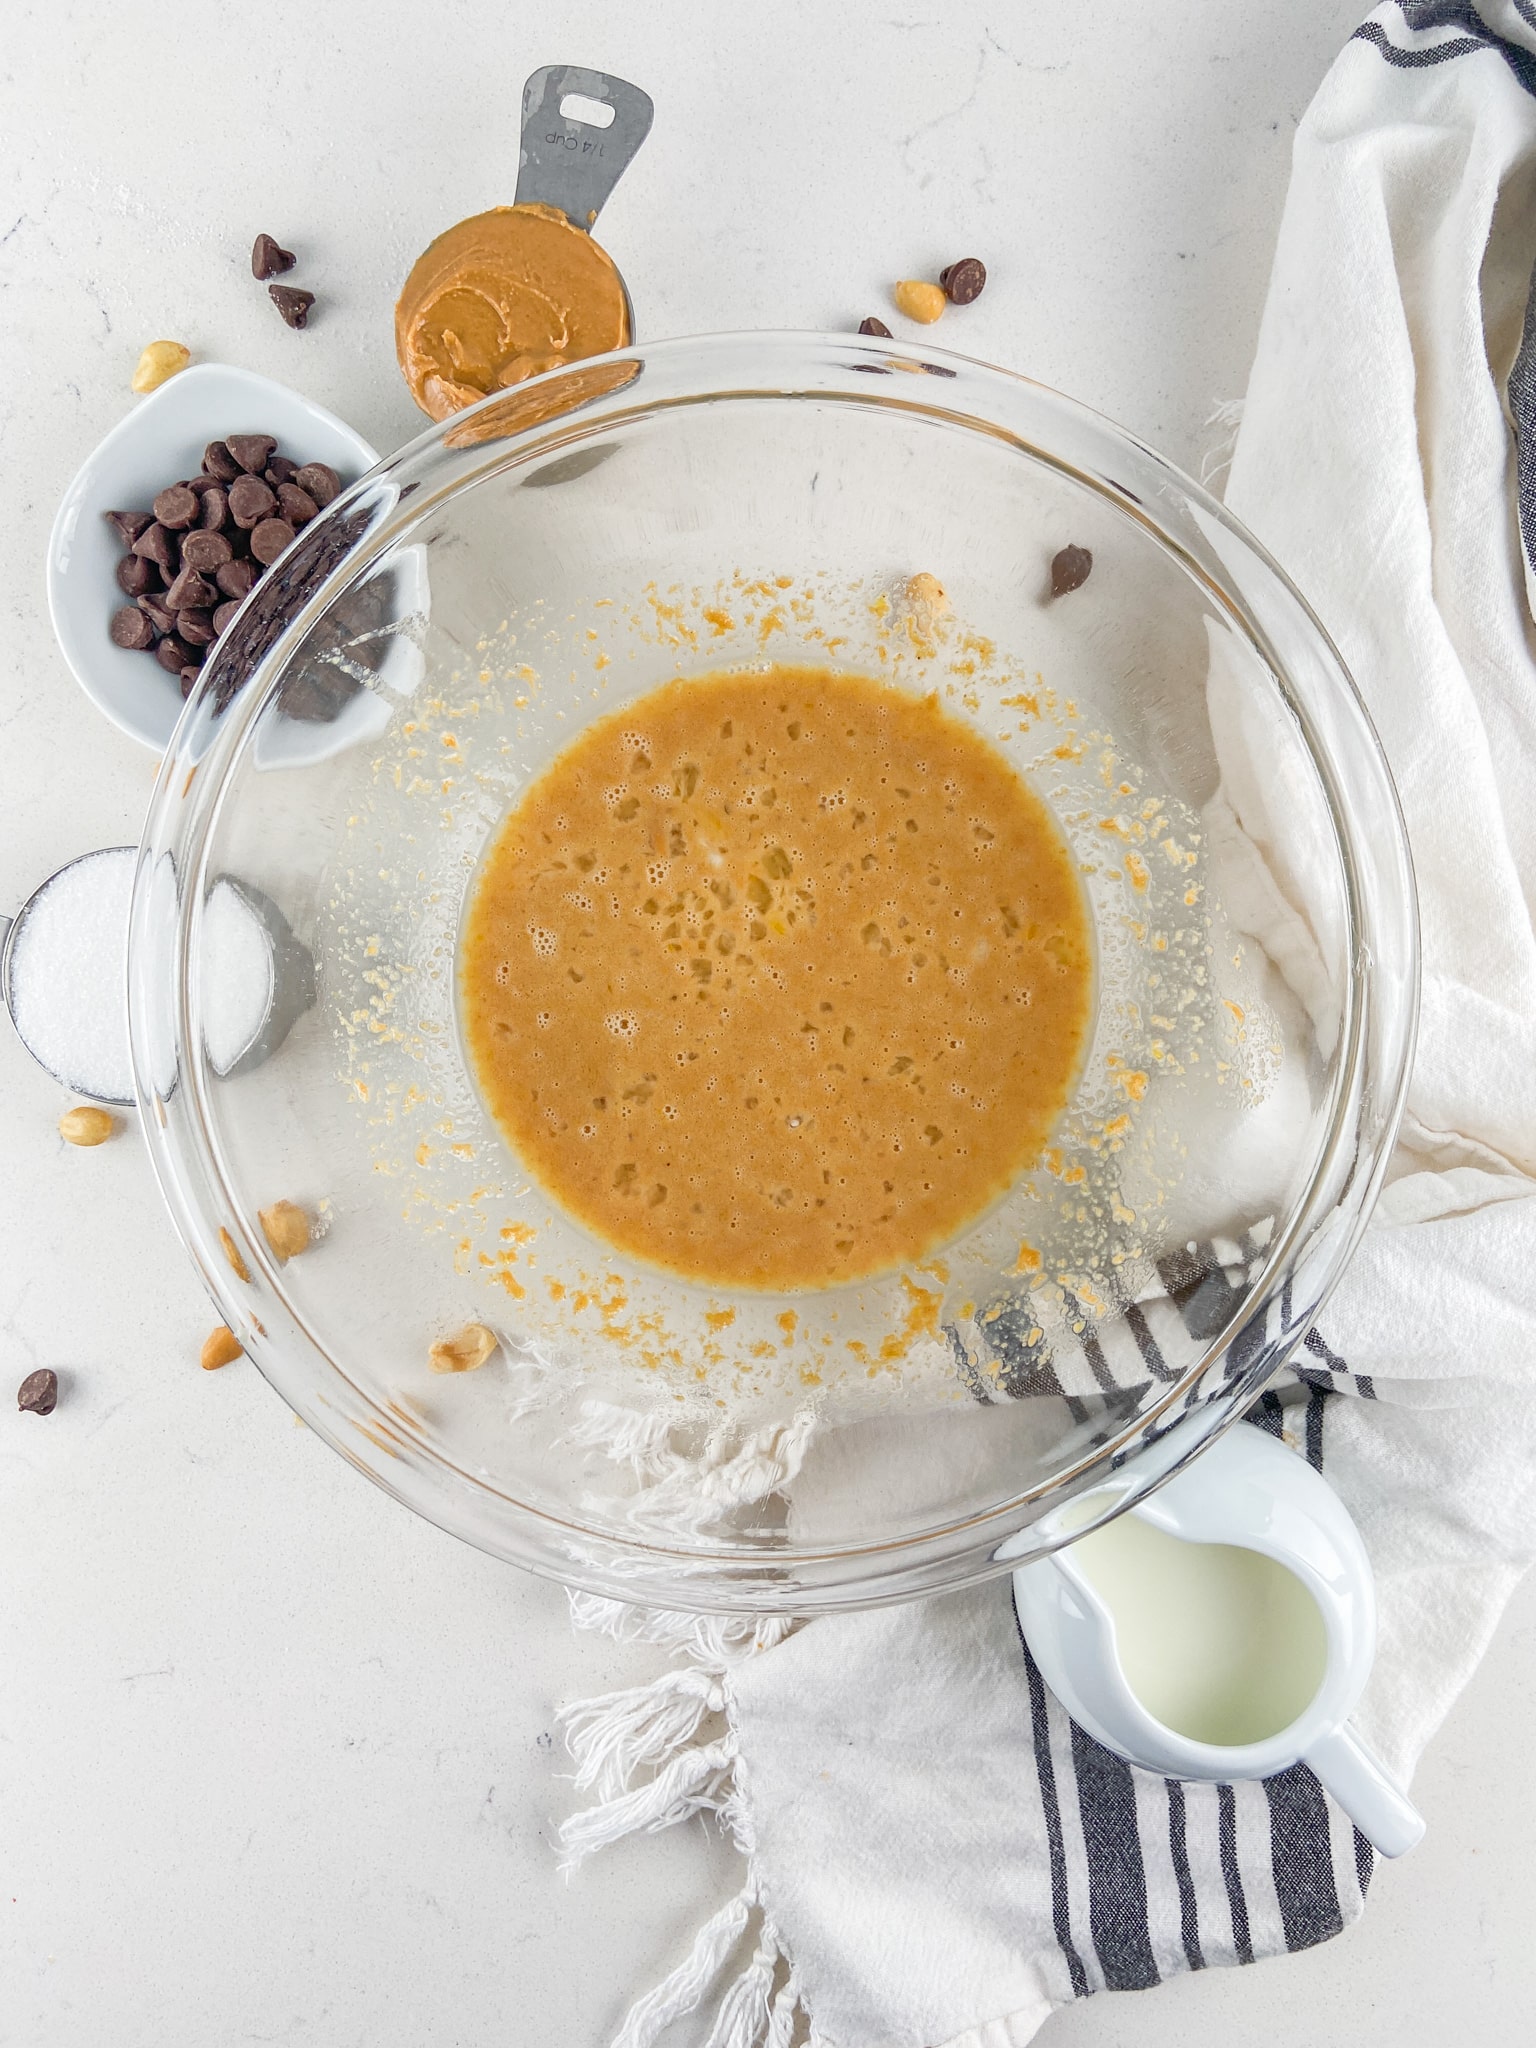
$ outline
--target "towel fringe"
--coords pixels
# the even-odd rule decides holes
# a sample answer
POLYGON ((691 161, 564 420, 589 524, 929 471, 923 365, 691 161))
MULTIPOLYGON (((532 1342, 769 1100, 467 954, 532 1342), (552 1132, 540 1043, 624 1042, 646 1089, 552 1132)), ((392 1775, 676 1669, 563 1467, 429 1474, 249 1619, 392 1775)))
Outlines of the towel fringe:
POLYGON ((556 1719, 563 1725, 567 1745, 578 1766, 574 1781, 579 1790, 594 1789, 599 1802, 612 1801, 629 1788, 636 1772, 646 1766, 659 1767, 694 1737, 705 1718, 723 1712, 725 1702, 722 1683, 716 1672, 694 1665, 670 1669, 648 1684, 594 1697, 561 1710, 556 1719))
POLYGON ((685 1961, 631 2007, 611 2048, 651 2048, 674 2021, 698 2011, 756 1917, 757 1925, 752 1953, 744 1967, 720 1992, 705 2048, 790 2048, 798 2019, 803 2017, 798 1984, 777 1932, 752 1881, 705 1923, 685 1961))
POLYGON ((661 1831, 705 1811, 720 1811, 730 1790, 737 1750, 733 1732, 713 1743, 683 1746, 646 1784, 568 1817, 558 1828, 561 1869, 569 1872, 594 1851, 634 1833, 661 1831))

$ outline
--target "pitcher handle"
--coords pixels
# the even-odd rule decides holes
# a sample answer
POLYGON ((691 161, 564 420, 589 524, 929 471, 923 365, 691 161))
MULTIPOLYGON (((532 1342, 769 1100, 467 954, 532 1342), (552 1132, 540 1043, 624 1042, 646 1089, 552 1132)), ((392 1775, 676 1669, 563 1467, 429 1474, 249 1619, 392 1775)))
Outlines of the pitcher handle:
POLYGON ((1415 1847, 1425 1832, 1424 1820, 1374 1752, 1352 1728, 1345 1726, 1322 1738, 1302 1759, 1381 1855, 1394 1859, 1415 1847))

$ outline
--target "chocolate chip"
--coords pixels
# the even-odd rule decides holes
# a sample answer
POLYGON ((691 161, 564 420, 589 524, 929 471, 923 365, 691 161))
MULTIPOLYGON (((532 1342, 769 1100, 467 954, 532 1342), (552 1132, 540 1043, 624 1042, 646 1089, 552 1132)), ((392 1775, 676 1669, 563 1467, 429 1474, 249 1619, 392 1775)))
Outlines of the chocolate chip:
POLYGON ((1051 562, 1051 593, 1054 598, 1078 590, 1087 580, 1092 570, 1093 558, 1091 551, 1076 544, 1069 544, 1058 551, 1051 562))
POLYGON ((200 515, 200 500, 188 484, 178 483, 160 492, 153 501, 155 520, 168 529, 178 531, 190 528, 200 515))
POLYGON ((862 335, 892 338, 891 330, 881 320, 874 316, 868 316, 860 322, 858 332, 862 335))
POLYGON ((272 436, 264 434, 233 434, 226 437, 226 445, 240 471, 258 477, 276 449, 276 441, 272 436))
POLYGON ((249 530, 262 520, 273 515, 277 505, 276 496, 258 476, 244 475, 231 484, 228 494, 229 508, 236 525, 242 529, 249 530))
POLYGON ((322 509, 331 503, 341 490, 341 481, 334 469, 324 463, 310 463, 299 468, 292 480, 313 499, 318 507, 322 509))
POLYGON ((969 304, 979 297, 986 284, 987 274, 984 264, 978 258, 966 257, 940 271, 939 283, 951 303, 959 305, 969 304))
POLYGON ((258 281, 264 281, 287 272, 294 266, 296 259, 293 253, 282 248, 271 235, 264 232, 256 236, 251 255, 252 274, 258 281))
POLYGON ((201 527, 206 530, 215 531, 225 526, 229 518, 227 491, 220 485, 202 495, 201 527))
POLYGON ((215 573, 215 581, 220 591, 229 598, 237 601, 243 598, 253 586, 259 573, 255 565, 248 559, 234 559, 219 567, 215 573))
POLYGON ((282 482, 277 485, 277 494, 281 516, 296 528, 301 527, 317 516, 319 508, 315 500, 306 490, 294 483, 282 482))
POLYGON ((52 1368, 40 1368, 28 1374, 20 1384, 17 1396, 18 1410, 41 1415, 49 1415, 57 1405, 59 1386, 57 1373, 52 1368))
POLYGON ((204 473, 187 480, 187 487, 197 494, 200 499, 210 491, 222 487, 220 478, 204 473))
POLYGON ((230 598, 216 608, 211 616, 214 635, 221 635, 239 609, 239 599, 230 598))
POLYGON ((232 559, 232 549, 229 541, 222 533, 200 530, 187 534, 181 546, 181 560, 183 568, 205 573, 213 571, 232 559))
POLYGON ((146 615, 157 633, 163 635, 175 631, 175 614, 164 604, 164 592, 152 595, 146 593, 137 600, 139 607, 146 615))
POLYGON ((160 665, 170 673, 179 675, 183 668, 188 665, 190 649, 174 635, 168 635, 160 641, 155 650, 155 656, 160 665))
POLYGON ((117 529, 125 547, 130 547, 153 522, 153 513, 137 511, 114 511, 105 512, 104 516, 117 529))
POLYGON ((152 562, 136 554, 131 553, 120 559, 116 569, 116 580, 125 594, 136 597, 157 587, 160 580, 156 567, 152 562))
POLYGON ((299 465, 279 454, 274 454, 270 459, 263 473, 265 479, 275 490, 284 482, 290 482, 296 474, 299 465))
POLYGON ((210 608, 216 601, 216 588, 194 569, 188 567, 182 569, 167 591, 165 600, 167 607, 176 612, 196 608, 210 608))
POLYGON ((266 565, 275 561, 295 538, 295 527, 286 519, 273 517, 262 520, 251 530, 251 552, 256 561, 266 565))
POLYGON ((203 468, 224 484, 233 481, 241 472, 241 468, 224 440, 215 440, 206 446, 203 457, 203 468))
POLYGON ((207 608, 185 609, 177 614, 176 625, 177 636, 189 647, 207 647, 215 637, 215 630, 212 623, 212 611, 207 608))
POLYGON ((133 553, 174 574, 176 566, 176 542, 172 534, 156 520, 133 543, 133 553))
POLYGON ((315 295, 307 290, 270 283, 268 289, 271 297, 286 324, 295 329, 306 328, 310 310, 315 302, 315 295))
POLYGON ((185 700, 190 697, 199 677, 200 671, 197 667, 189 665, 180 670, 181 697, 185 700))
POLYGON ((153 625, 144 612, 135 605, 122 607, 113 613, 109 627, 109 635, 112 643, 121 648, 137 650, 148 648, 153 644, 155 636, 153 625))

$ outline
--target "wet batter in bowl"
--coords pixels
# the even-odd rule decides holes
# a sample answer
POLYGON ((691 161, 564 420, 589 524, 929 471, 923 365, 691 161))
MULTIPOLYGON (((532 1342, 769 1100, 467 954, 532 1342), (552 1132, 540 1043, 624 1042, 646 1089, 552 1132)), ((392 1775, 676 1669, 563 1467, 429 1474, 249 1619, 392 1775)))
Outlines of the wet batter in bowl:
POLYGON ((1077 1072, 1092 1001, 1092 951, 1085 905, 1069 850, 1047 809, 988 741, 938 706, 865 677, 782 668, 674 681, 585 730, 528 790, 496 835, 474 888, 461 946, 459 999, 472 1065, 492 1114, 527 1167, 558 1202, 608 1242, 677 1273, 718 1286, 795 1289, 832 1286, 924 1256, 955 1235, 1038 1157, 1077 1072))

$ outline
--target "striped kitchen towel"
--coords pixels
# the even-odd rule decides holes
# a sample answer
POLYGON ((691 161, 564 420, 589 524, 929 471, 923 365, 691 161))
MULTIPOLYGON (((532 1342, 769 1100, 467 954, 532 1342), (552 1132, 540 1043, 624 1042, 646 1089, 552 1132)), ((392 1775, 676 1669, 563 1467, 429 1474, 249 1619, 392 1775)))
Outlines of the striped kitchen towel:
MULTIPOLYGON (((1319 1329, 1297 1333, 1291 1368, 1249 1415, 1321 1467, 1355 1516, 1376 1569, 1380 1616, 1377 1665, 1358 1720, 1366 1737, 1403 1782, 1478 1660, 1536 1541, 1536 680, 1525 549, 1536 562, 1536 315, 1528 316, 1536 225, 1536 0, 1396 0, 1375 10, 1338 58, 1297 135, 1291 187, 1226 498, 1297 579, 1341 647, 1380 729, 1403 799, 1421 896, 1425 982, 1419 1050, 1387 1193, 1319 1329)), ((649 1615, 577 1594, 577 1622, 667 1645, 679 1661, 651 1684, 568 1710, 579 1787, 595 1801, 564 1824, 569 1859, 625 1833, 715 1811, 747 1857, 745 1884, 702 1929, 691 1954, 629 2013, 619 2048, 648 2048, 682 2012, 712 2007, 710 2048, 1021 2048, 1055 2005, 1102 1988, 1146 1988, 1177 1972, 1283 1954, 1331 1937, 1362 1912, 1373 1855, 1303 1766, 1263 1784, 1186 1785, 1130 1769, 1069 1721, 1028 1657, 1005 1582, 900 1608, 792 1624, 649 1615)), ((1166 1366, 1175 1321, 1187 1327, 1231 1281, 1230 1256, 1192 1249, 1111 1376, 1166 1366)), ((1004 1394, 1031 1399, 1040 1361, 1021 1351, 1004 1394)))

